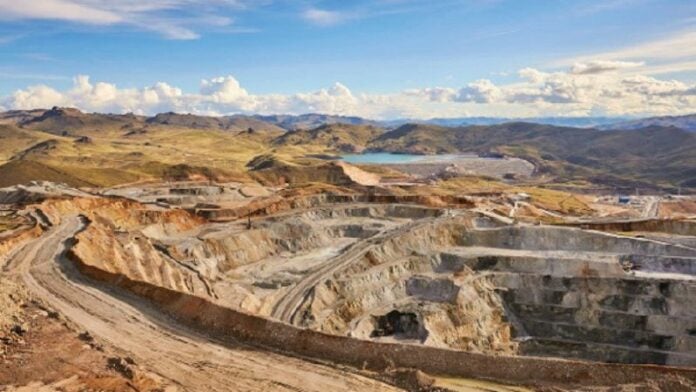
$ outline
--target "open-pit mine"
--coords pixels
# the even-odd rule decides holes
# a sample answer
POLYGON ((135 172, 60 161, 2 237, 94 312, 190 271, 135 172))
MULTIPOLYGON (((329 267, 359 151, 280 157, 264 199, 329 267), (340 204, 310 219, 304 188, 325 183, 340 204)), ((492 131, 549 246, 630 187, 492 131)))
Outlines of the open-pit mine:
MULTIPOLYGON (((510 391, 543 390, 648 390, 693 391, 696 384, 696 220, 642 216, 644 206, 616 206, 597 198, 590 213, 569 216, 536 204, 531 195, 436 195, 398 194, 385 187, 270 187, 252 183, 167 182, 81 190, 45 182, 0 189, 3 223, 9 227, 0 234, 3 299, 9 298, 2 325, 12 331, 3 341, 0 379, 11 391, 116 388, 119 378, 136 390, 311 390, 322 391, 415 390, 510 391), (55 378, 42 381, 42 367, 20 364, 42 359, 30 356, 27 344, 38 350, 76 350, 69 355, 92 363, 102 356, 107 369, 49 367, 55 378), (41 335, 49 327, 66 335, 61 344, 41 335), (610 212, 622 218, 599 217, 610 212)), ((659 211, 672 204, 691 209, 695 202, 685 198, 661 203, 659 211)))
POLYGON ((672 127, 654 127, 630 131, 586 129, 517 122, 480 126, 442 126, 424 123, 396 125, 341 117, 205 116, 171 113, 152 115, 84 113, 76 108, 58 108, 0 112, 0 392, 9 391, 443 391, 696 391, 696 196, 693 167, 696 133, 672 127))

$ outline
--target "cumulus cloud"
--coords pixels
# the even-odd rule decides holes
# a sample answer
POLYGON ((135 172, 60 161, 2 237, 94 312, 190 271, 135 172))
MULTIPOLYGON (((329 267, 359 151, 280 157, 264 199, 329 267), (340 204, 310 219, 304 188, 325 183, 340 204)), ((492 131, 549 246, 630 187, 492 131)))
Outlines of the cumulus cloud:
POLYGON ((472 115, 518 117, 554 115, 647 115, 689 113, 696 105, 696 85, 674 80, 665 80, 642 74, 615 72, 621 65, 593 64, 582 68, 572 67, 566 71, 547 72, 532 68, 521 69, 518 73, 519 79, 513 83, 497 84, 487 79, 476 80, 461 87, 432 87, 381 94, 355 93, 348 87, 340 83, 313 91, 290 94, 255 94, 246 89, 234 76, 229 75, 202 80, 198 92, 187 92, 162 81, 142 88, 120 88, 113 83, 91 81, 89 77, 82 75, 75 77, 71 88, 61 91, 45 85, 38 85, 19 90, 5 97, 0 97, 0 106, 9 109, 47 108, 54 106, 72 106, 86 111, 149 114, 168 111, 214 115, 245 113, 275 114, 279 113, 298 114, 313 112, 344 115, 355 115, 378 119, 407 118, 456 117, 472 115))
POLYGON ((639 63, 612 61, 598 61, 589 63, 577 64, 566 72, 545 72, 530 67, 518 71, 520 82, 498 85, 484 79, 473 82, 460 89, 456 95, 434 94, 432 88, 408 92, 412 95, 417 95, 436 102, 442 102, 443 97, 455 102, 473 103, 479 106, 510 105, 531 110, 539 114, 568 115, 600 115, 659 114, 686 113, 692 111, 696 104, 696 85, 674 80, 663 80, 648 75, 613 72, 628 68, 639 67, 639 63))
POLYGON ((471 83, 459 90, 455 100, 459 102, 491 103, 498 101, 502 95, 502 91, 488 79, 482 79, 471 83))
POLYGON ((427 98, 426 99, 430 101, 442 103, 452 101, 457 95, 456 89, 445 87, 436 87, 432 88, 416 89, 406 90, 404 93, 410 96, 427 98))
POLYGON ((24 90, 17 90, 7 101, 7 105, 2 105, 14 109, 25 109, 40 108, 56 106, 71 106, 71 103, 64 94, 50 87, 43 85, 39 85, 35 86, 31 86, 24 90))

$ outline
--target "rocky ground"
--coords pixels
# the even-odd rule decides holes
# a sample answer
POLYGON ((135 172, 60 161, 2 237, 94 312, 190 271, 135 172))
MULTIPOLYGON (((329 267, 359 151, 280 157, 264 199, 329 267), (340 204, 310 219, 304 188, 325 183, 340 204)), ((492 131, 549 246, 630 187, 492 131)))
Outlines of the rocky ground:
MULTIPOLYGON (((527 198, 524 212, 519 200, 500 198, 411 197, 395 195, 372 195, 348 189, 336 193, 292 192, 240 184, 182 184, 112 189, 108 198, 60 188, 60 192, 21 188, 0 192, 8 200, 21 192, 30 204, 12 204, 17 215, 37 224, 0 237, 8 249, 0 258, 2 277, 0 284, 0 383, 7 390, 432 390, 567 390, 691 390, 696 386, 694 324, 696 313, 689 299, 696 293, 696 250, 688 239, 696 236, 696 224, 686 219, 678 223, 585 227, 540 226, 534 214, 552 207, 527 198), (683 366, 650 368, 596 368, 596 372, 609 372, 617 381, 569 378, 547 375, 541 367, 537 377, 515 371, 492 382, 474 381, 468 374, 428 375, 413 369, 400 369, 399 358, 386 368, 330 355, 331 350, 311 351, 293 338, 280 347, 271 339, 247 339, 265 329, 284 331, 314 331, 347 339, 344 344, 400 345, 478 353, 488 360, 521 356, 552 358, 545 366, 567 366, 570 375, 578 365, 554 360, 559 357, 603 362, 640 363, 683 366), (227 322, 220 309, 228 309, 265 326, 247 330, 230 323, 227 335, 215 332, 227 322), (212 210, 231 218, 211 221, 212 210), (637 374, 633 383, 616 374, 637 374), (662 372, 659 380, 647 376, 655 371, 662 372)), ((349 355, 368 355, 352 348, 349 355)))
POLYGON ((23 285, 3 277, 0 282, 0 376, 0 389, 7 391, 93 391, 101 390, 116 391, 177 391, 177 387, 136 364, 131 358, 119 356, 112 348, 99 342, 87 331, 77 332, 75 327, 58 312, 32 297, 23 285))

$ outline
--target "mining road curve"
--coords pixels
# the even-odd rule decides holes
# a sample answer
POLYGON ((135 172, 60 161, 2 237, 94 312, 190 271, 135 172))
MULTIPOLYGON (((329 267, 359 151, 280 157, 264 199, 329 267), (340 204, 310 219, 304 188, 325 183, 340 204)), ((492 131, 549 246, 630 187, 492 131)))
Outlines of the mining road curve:
POLYGON ((182 390, 191 391, 257 391, 262 390, 285 391, 389 391, 397 389, 356 373, 352 370, 290 357, 241 343, 217 341, 180 325, 135 296, 116 289, 100 286, 83 277, 65 256, 65 251, 77 233, 85 227, 85 221, 77 216, 65 217, 62 222, 11 255, 3 273, 19 276, 32 293, 57 311, 77 327, 88 332, 100 341, 133 358, 137 363, 169 380, 182 390))

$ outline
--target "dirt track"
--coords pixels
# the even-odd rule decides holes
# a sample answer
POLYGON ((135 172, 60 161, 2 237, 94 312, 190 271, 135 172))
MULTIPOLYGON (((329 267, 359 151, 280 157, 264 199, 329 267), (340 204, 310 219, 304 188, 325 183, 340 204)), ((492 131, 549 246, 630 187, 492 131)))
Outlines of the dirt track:
POLYGON ((85 226, 80 218, 71 216, 43 236, 27 244, 9 260, 5 272, 19 275, 33 294, 47 303, 78 327, 134 359, 138 363, 166 378, 183 390, 234 391, 282 390, 295 391, 374 391, 398 390, 353 372, 282 355, 237 343, 222 343, 214 341, 179 325, 134 297, 123 293, 95 287, 80 275, 63 255, 67 242, 85 226))
POLYGON ((340 253, 335 257, 328 260, 318 269, 304 278, 283 295, 275 305, 273 309, 272 317, 276 319, 290 323, 297 323, 296 317, 301 306, 316 285, 347 266, 365 253, 376 244, 378 244, 391 237, 395 237, 408 231, 427 224, 433 222, 436 218, 427 218, 396 227, 392 229, 381 232, 375 236, 363 239, 350 246, 350 248, 340 253))

